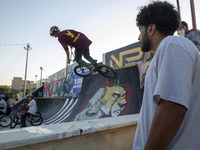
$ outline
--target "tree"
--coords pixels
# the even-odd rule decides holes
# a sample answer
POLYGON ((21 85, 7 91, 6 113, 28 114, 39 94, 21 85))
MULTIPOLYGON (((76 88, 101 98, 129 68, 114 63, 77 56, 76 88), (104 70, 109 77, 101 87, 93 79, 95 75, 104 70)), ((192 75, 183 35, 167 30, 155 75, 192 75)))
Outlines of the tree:
POLYGON ((0 86, 0 92, 1 94, 8 93, 9 93, 13 90, 8 86, 0 86))
MULTIPOLYGON (((25 95, 27 95, 31 93, 31 92, 35 90, 35 88, 31 89, 26 89, 26 91, 25 95)), ((22 90, 19 92, 23 92, 23 88, 22 90)))

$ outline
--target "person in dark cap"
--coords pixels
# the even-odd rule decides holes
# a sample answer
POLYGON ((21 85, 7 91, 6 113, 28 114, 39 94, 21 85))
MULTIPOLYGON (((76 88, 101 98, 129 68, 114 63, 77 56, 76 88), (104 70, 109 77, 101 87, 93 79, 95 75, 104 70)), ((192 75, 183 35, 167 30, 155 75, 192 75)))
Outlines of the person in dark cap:
POLYGON ((185 21, 181 21, 182 27, 185 33, 185 35, 184 33, 185 37, 192 41, 196 46, 200 52, 200 30, 196 29, 193 29, 189 30, 188 25, 185 21))

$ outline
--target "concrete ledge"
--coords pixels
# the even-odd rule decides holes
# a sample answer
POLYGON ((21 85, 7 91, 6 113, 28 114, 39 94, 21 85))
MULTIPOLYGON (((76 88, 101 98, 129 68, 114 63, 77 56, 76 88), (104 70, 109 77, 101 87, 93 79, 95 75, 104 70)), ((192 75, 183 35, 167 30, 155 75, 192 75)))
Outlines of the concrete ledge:
MULTIPOLYGON (((38 150, 40 146, 41 147, 45 148, 40 144, 43 144, 50 145, 54 143, 54 146, 60 142, 65 141, 64 144, 68 143, 66 142, 71 140, 71 146, 76 145, 73 141, 74 141, 73 137, 76 137, 76 140, 80 139, 78 140, 84 141, 83 138, 86 140, 84 136, 93 135, 93 136, 101 138, 100 134, 104 132, 105 135, 116 134, 115 136, 124 131, 119 131, 120 127, 121 128, 125 129, 124 136, 130 131, 126 129, 131 127, 129 126, 134 126, 134 130, 133 128, 131 129, 133 133, 130 133, 130 137, 132 134, 131 141, 132 141, 134 136, 134 132, 136 128, 137 122, 139 118, 138 114, 134 115, 129 115, 109 118, 105 118, 92 120, 65 123, 48 125, 44 125, 37 127, 29 127, 21 129, 8 130, 0 132, 0 147, 1 149, 5 149, 21 147, 20 149, 27 148, 31 146, 32 144, 36 149, 36 146, 38 150), (118 129, 119 133, 112 132, 118 129), (38 148, 38 144, 40 145, 38 148)), ((105 141, 109 141, 113 139, 108 139, 105 141)), ((69 141, 67 146, 70 146, 69 141)), ((81 146, 80 142, 79 141, 79 146, 81 146)), ((126 137, 129 138, 129 136, 126 137)), ((93 142, 95 141, 90 141, 93 142)))

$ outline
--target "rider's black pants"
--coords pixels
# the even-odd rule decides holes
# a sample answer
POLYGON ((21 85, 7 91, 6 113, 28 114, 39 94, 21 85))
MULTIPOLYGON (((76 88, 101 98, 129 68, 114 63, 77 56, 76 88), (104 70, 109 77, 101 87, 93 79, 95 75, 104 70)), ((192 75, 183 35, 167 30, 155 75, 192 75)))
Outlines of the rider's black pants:
POLYGON ((21 118, 21 126, 24 127, 26 126, 26 118, 30 116, 32 114, 28 112, 24 114, 23 114, 21 118))
POLYGON ((82 52, 75 52, 75 59, 78 64, 82 66, 89 67, 91 66, 89 65, 94 64, 96 63, 96 60, 95 60, 90 56, 89 47, 84 51, 82 52), (82 60, 82 56, 85 56, 83 57, 91 63, 91 64, 85 62, 86 61, 82 60))

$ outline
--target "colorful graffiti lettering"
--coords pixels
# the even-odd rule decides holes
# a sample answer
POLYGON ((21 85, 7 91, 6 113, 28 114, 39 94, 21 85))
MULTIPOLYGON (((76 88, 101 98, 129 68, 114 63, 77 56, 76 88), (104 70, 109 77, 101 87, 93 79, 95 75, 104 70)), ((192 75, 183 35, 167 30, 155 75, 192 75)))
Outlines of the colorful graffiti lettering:
POLYGON ((73 73, 69 74, 68 75, 68 76, 59 80, 49 83, 44 85, 44 97, 64 97, 68 96, 72 91, 73 93, 73 73))

